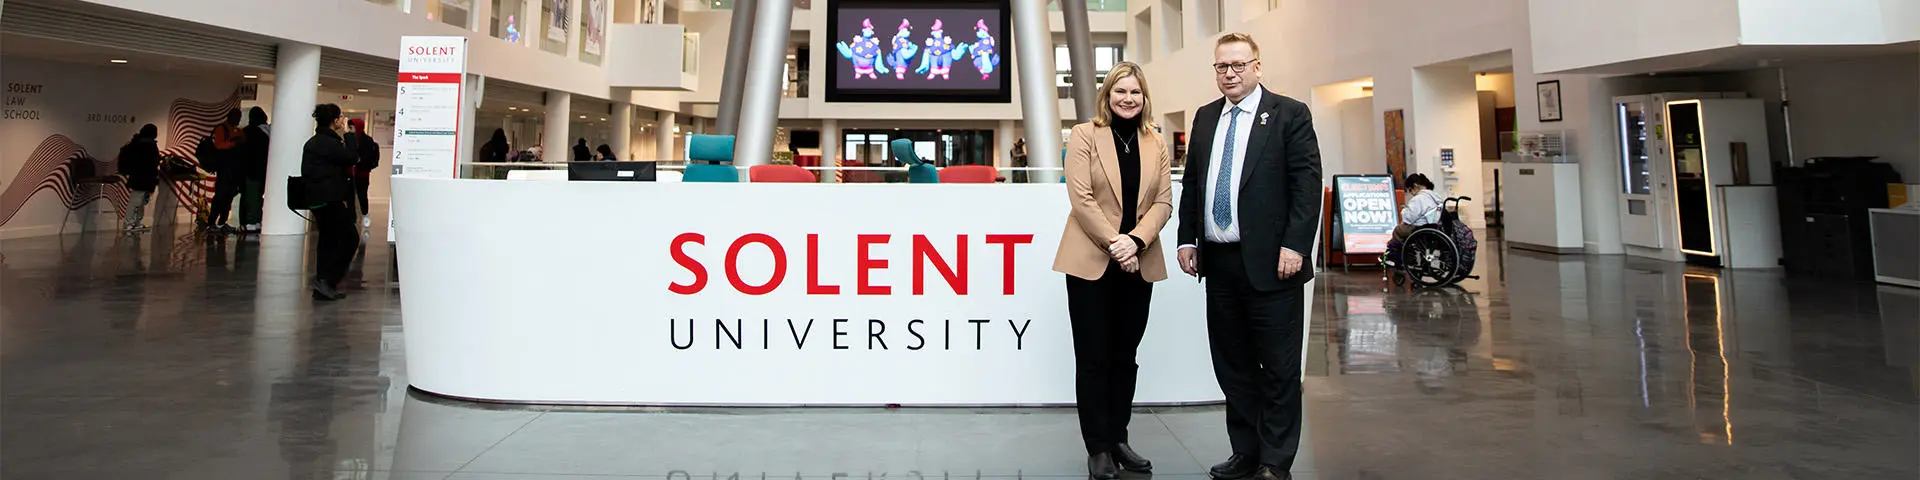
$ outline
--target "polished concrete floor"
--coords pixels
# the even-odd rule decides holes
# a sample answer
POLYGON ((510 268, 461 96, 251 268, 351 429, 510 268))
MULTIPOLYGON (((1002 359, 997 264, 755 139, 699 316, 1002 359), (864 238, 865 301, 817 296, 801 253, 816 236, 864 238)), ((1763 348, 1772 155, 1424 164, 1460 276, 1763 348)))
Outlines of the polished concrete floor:
MULTIPOLYGON (((642 478, 669 480, 778 479, 834 480, 1077 477, 1085 473, 1071 409, 637 409, 506 407, 428 398, 408 390, 391 250, 376 245, 357 261, 347 301, 315 306, 304 293, 300 239, 214 243, 184 231, 161 230, 136 238, 101 234, 0 241, 0 477, 26 479, 529 479, 642 478)), ((1920 479, 1920 293, 1910 289, 1784 278, 1776 272, 1729 273, 1612 257, 1553 256, 1507 250, 1487 241, 1479 270, 1485 278, 1455 290, 1410 293, 1384 290, 1377 272, 1332 270, 1319 282, 1308 360, 1305 444, 1296 479, 1920 479)), ((1138 409, 1132 427, 1133 444, 1157 464, 1158 477, 1197 479, 1227 452, 1219 407, 1138 409)))

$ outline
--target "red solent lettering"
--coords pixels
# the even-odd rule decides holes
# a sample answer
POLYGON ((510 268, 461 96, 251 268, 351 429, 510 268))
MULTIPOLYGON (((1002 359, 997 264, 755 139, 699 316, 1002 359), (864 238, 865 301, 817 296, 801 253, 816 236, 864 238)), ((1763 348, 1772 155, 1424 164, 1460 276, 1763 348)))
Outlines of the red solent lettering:
POLYGON ((926 235, 914 235, 912 248, 913 266, 912 295, 925 295, 925 266, 931 261, 956 295, 966 295, 968 284, 967 278, 968 266, 968 235, 956 235, 957 252, 956 259, 953 265, 957 265, 958 271, 944 259, 928 240, 926 235))
POLYGON ((693 274, 694 278, 692 284, 684 285, 676 283, 671 283, 668 290, 676 294, 687 295, 695 294, 704 289, 708 279, 707 272, 701 263, 687 255, 684 251, 684 244, 691 243, 704 246, 704 235, 697 233, 684 233, 675 237, 670 244, 670 255, 675 262, 693 274))
POLYGON ((1034 235, 1030 234, 987 234, 984 241, 989 244, 1003 244, 1003 295, 1014 295, 1015 289, 1016 245, 1032 243, 1034 235))
POLYGON ((836 295, 840 293, 840 285, 827 285, 819 283, 819 234, 809 234, 807 250, 807 295, 836 295))
POLYGON ((786 255, 782 246, 773 238, 767 234, 754 233, 741 236, 731 244, 725 257, 725 272, 729 281, 736 290, 747 295, 763 295, 776 289, 782 282, 786 274, 786 255), (760 243, 766 245, 773 255, 774 267, 771 277, 766 283, 757 286, 748 284, 740 278, 737 269, 739 252, 749 243, 760 243))
POLYGON ((431 47, 416 46, 407 48, 410 55, 454 55, 455 47, 431 47))
POLYGON ((875 270, 882 270, 886 268, 889 262, 885 259, 876 259, 870 258, 870 246, 874 244, 886 244, 890 239, 891 235, 885 234, 862 234, 857 236, 857 259, 856 272, 857 280, 856 295, 891 295, 891 287, 883 285, 876 286, 870 284, 870 271, 875 270))
MULTIPOLYGON (((776 291, 786 278, 788 261, 784 246, 773 236, 753 232, 737 238, 730 245, 724 257, 724 272, 731 286, 738 292, 748 295, 763 295, 776 291), (773 267, 770 277, 762 285, 751 285, 741 278, 738 270, 741 252, 748 244, 763 244, 773 256, 773 267)), ((929 263, 955 295, 969 294, 970 235, 954 235, 955 247, 951 263, 926 235, 913 235, 909 259, 913 264, 911 291, 913 295, 925 295, 929 263)), ((855 295, 892 295, 892 286, 874 284, 874 272, 887 269, 891 262, 886 258, 873 258, 872 246, 889 244, 892 234, 861 234, 855 236, 855 295)), ((705 236, 699 233, 682 233, 670 241, 669 254, 674 262, 692 274, 693 278, 689 284, 670 283, 668 290, 681 295, 694 295, 703 291, 709 279, 707 268, 685 250, 688 244, 705 245, 705 236)), ((1014 295, 1018 246, 1034 242, 1033 234, 986 234, 984 243, 1001 245, 1003 281, 1002 295, 1014 295)), ((827 283, 820 271, 820 234, 807 234, 806 290, 808 295, 842 295, 842 286, 827 283)))

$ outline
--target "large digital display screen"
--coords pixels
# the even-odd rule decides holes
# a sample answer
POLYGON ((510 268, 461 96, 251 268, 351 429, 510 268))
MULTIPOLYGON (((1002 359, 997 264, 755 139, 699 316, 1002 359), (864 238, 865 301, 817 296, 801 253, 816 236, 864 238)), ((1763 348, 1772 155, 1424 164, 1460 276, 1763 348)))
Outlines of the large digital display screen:
POLYGON ((1006 0, 838 0, 830 2, 828 33, 833 46, 828 49, 827 102, 890 102, 1005 103, 1010 101, 1010 69, 1013 61, 1008 52, 1008 10, 1006 0))

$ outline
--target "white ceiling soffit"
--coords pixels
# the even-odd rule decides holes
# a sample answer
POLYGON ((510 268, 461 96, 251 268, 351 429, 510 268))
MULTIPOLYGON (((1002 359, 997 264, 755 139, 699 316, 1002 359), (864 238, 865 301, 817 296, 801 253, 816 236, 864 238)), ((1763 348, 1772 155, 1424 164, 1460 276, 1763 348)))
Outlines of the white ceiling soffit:
POLYGON ((498 101, 513 105, 530 106, 540 106, 545 104, 544 95, 545 90, 532 87, 525 85, 491 78, 487 78, 484 89, 484 97, 486 102, 498 101))
POLYGON ((331 49, 327 49, 322 52, 321 69, 321 77, 388 86, 396 84, 398 80, 398 64, 396 60, 331 49))
POLYGON ((572 100, 570 110, 577 115, 587 115, 594 120, 609 115, 611 110, 611 104, 609 101, 588 97, 581 95, 575 95, 572 100))
POLYGON ((79 8, 79 4, 13 0, 6 2, 5 13, 0 19, 0 29, 10 34, 34 37, 267 70, 275 68, 276 46, 265 40, 230 34, 219 29, 190 23, 149 16, 142 18, 79 8))

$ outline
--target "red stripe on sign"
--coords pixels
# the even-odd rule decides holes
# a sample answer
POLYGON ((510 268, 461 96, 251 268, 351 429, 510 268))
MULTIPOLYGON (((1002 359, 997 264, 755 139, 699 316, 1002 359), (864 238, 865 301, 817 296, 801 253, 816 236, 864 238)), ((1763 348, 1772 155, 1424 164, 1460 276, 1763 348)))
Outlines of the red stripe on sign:
POLYGON ((400 73, 398 82, 403 83, 461 83, 461 75, 456 73, 400 73))

